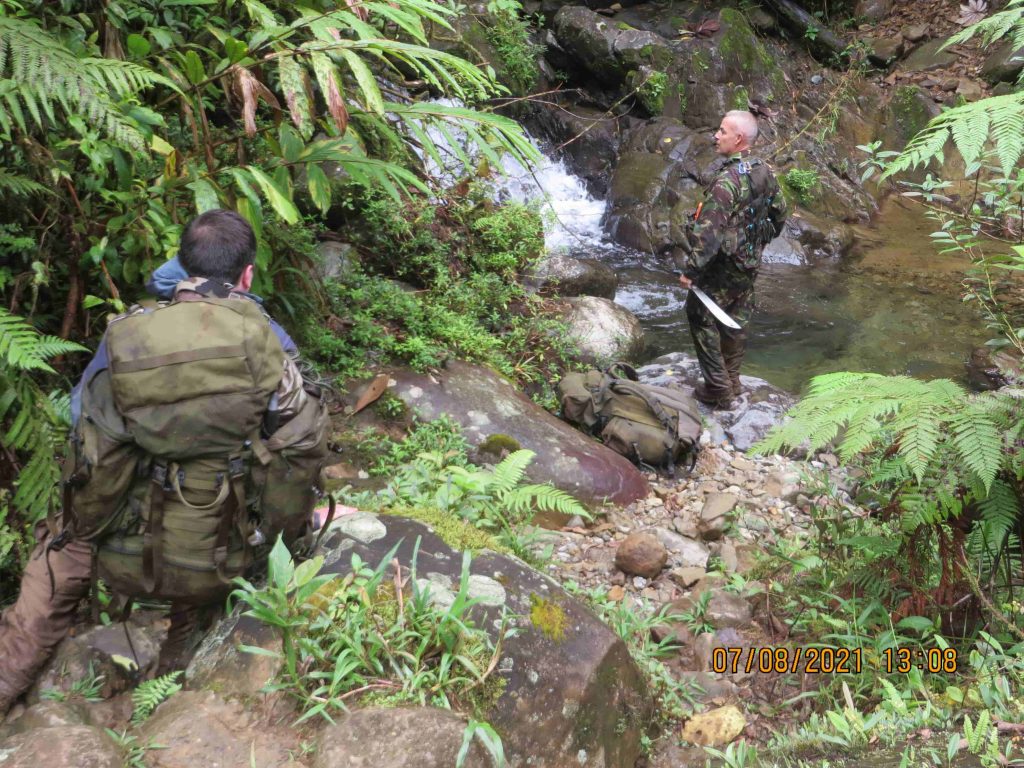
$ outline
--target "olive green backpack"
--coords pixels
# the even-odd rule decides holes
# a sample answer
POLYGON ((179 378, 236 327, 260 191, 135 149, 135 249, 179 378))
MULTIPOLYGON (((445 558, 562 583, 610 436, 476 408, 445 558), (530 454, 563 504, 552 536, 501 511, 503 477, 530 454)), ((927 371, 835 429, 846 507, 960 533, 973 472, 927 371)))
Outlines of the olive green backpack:
POLYGON ((287 542, 302 534, 319 493, 319 476, 327 455, 327 414, 320 393, 307 388, 306 404, 285 425, 266 435, 268 407, 284 373, 284 352, 260 307, 249 300, 205 297, 132 312, 112 322, 105 335, 110 364, 82 387, 82 415, 71 435, 64 473, 64 502, 57 540, 77 539, 93 542, 98 573, 116 593, 201 604, 222 598, 232 578, 251 564, 263 545, 283 533, 287 542))
POLYGON ((638 383, 635 369, 625 363, 615 363, 604 371, 595 370, 567 374, 557 386, 563 417, 599 438, 610 448, 641 465, 664 468, 673 474, 677 465, 686 462, 691 468, 696 458, 702 426, 696 401, 684 392, 669 388, 638 383))

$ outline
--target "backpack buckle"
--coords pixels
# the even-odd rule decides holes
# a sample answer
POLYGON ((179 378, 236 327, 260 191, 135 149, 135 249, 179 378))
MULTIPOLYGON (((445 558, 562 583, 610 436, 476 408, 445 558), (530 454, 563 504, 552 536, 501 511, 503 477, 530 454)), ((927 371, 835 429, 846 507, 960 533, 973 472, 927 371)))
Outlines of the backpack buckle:
POLYGON ((228 467, 229 475, 233 478, 239 477, 245 474, 245 469, 243 459, 240 457, 230 457, 228 463, 228 467))
POLYGON ((168 470, 166 465, 155 463, 154 464, 151 471, 151 479, 153 483, 165 489, 168 489, 168 470))

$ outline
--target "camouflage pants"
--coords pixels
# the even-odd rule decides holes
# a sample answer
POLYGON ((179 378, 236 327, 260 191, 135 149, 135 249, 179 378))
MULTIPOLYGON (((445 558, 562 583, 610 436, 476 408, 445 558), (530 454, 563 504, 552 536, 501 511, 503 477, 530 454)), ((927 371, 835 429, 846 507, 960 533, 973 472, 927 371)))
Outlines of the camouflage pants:
POLYGON ((723 291, 707 292, 723 310, 743 327, 739 330, 731 329, 718 322, 700 300, 690 292, 687 298, 685 307, 696 354, 704 379, 706 390, 711 397, 727 401, 740 392, 740 368, 746 345, 746 326, 753 312, 754 299, 753 286, 741 290, 729 292, 723 291))
POLYGON ((19 695, 29 688, 55 648, 66 635, 73 622, 78 604, 89 593, 91 569, 91 546, 81 542, 72 542, 60 550, 46 553, 45 547, 50 535, 44 523, 36 527, 37 544, 23 574, 18 599, 0 618, 0 717, 19 695))

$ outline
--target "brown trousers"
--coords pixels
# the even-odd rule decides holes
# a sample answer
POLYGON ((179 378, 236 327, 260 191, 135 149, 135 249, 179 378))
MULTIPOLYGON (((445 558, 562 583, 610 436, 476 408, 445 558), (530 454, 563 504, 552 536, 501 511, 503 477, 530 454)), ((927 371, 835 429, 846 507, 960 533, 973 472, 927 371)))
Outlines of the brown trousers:
POLYGON ((50 535, 44 523, 36 527, 37 544, 24 571, 17 601, 0 615, 0 717, 14 699, 29 688, 55 648, 65 636, 72 624, 78 604, 90 592, 91 546, 82 542, 70 542, 63 549, 46 553, 45 547, 50 535))

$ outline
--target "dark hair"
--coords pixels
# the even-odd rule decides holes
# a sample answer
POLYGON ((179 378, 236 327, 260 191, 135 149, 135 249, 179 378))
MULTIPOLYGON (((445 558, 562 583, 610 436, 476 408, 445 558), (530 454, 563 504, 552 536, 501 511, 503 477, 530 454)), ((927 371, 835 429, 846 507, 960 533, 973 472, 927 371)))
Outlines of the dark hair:
POLYGON ((211 210, 198 216, 187 225, 182 236, 179 252, 179 261, 190 277, 203 277, 234 284, 246 267, 254 263, 256 248, 256 241, 254 233, 248 222, 236 212, 225 210, 211 210))

